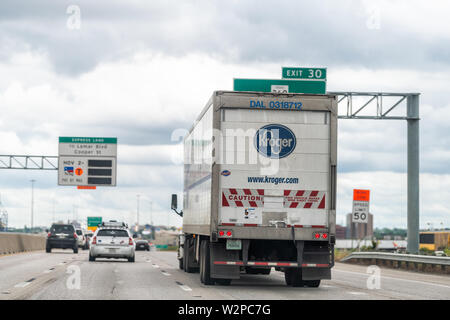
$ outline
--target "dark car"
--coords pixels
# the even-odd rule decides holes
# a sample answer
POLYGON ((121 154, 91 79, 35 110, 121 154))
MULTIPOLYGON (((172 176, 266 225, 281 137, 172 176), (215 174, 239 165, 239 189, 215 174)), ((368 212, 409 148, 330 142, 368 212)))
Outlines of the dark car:
POLYGON ((46 243, 46 252, 50 253, 53 248, 72 249, 74 253, 78 253, 78 247, 77 236, 74 225, 69 224, 53 224, 48 233, 46 243))
POLYGON ((136 245, 136 249, 134 250, 145 250, 150 251, 150 246, 147 240, 140 239, 142 240, 137 240, 135 241, 136 245))

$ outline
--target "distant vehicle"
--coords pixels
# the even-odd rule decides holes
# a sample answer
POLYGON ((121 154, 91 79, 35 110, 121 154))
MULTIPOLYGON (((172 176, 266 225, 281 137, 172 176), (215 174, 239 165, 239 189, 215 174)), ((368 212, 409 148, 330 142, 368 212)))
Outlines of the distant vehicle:
POLYGON ((75 227, 71 224, 53 224, 48 232, 46 242, 46 252, 50 253, 53 248, 72 249, 74 253, 78 253, 78 236, 76 232, 75 227))
POLYGON ((136 250, 143 250, 150 251, 150 246, 148 241, 144 239, 139 239, 141 240, 136 240, 136 250))
POLYGON ((184 139, 184 208, 178 213, 177 194, 172 195, 172 209, 183 218, 182 234, 179 238, 178 264, 187 273, 200 272, 200 282, 206 285, 229 285, 233 279, 240 279, 242 272, 266 274, 274 267, 284 272, 286 284, 295 287, 319 287, 321 279, 331 279, 331 270, 334 265, 334 251, 336 227, 337 108, 337 96, 333 94, 319 95, 223 91, 215 91, 184 139))
POLYGON ((87 245, 88 250, 90 246, 90 242, 92 239, 94 232, 90 231, 92 230, 87 230, 87 232, 85 234, 87 245))
POLYGON ((135 262, 135 243, 128 230, 126 224, 114 221, 110 221, 110 223, 105 223, 99 224, 98 228, 94 234, 90 243, 89 261, 94 261, 98 258, 126 258, 130 262, 135 262))
POLYGON ((83 250, 87 250, 88 248, 88 242, 84 233, 82 229, 76 229, 77 238, 78 246, 79 247, 83 249, 83 250))
POLYGON ((425 232, 420 232, 419 237, 419 248, 421 249, 425 248, 433 251, 440 250, 450 246, 450 231, 427 231, 425 232))

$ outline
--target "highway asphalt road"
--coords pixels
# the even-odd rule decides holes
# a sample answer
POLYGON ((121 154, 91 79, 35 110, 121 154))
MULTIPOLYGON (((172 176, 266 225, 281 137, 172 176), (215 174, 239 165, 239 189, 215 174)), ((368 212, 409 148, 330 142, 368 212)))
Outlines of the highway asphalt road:
POLYGON ((125 260, 99 259, 95 262, 88 262, 88 252, 80 250, 77 255, 68 250, 54 250, 49 254, 42 251, 5 256, 0 256, 0 299, 107 299, 169 299, 186 300, 215 299, 224 300, 235 299, 239 300, 282 299, 395 299, 450 299, 450 275, 436 275, 381 268, 380 289, 368 289, 367 282, 369 275, 365 266, 337 263, 332 272, 332 280, 324 280, 319 288, 295 288, 285 286, 284 273, 273 271, 269 276, 261 275, 242 275, 240 280, 233 281, 230 286, 204 286, 200 282, 198 273, 188 274, 178 269, 178 263, 175 252, 143 251, 136 251, 136 263, 130 263, 125 260))

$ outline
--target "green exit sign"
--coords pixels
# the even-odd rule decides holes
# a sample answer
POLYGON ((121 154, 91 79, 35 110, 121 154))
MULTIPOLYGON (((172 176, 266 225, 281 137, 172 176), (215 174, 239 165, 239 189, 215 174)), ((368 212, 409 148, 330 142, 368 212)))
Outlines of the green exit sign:
POLYGON ((238 79, 234 79, 233 86, 234 91, 266 92, 279 93, 292 93, 315 94, 326 94, 326 81, 320 80, 310 81, 312 80, 282 79, 238 79))
POLYGON ((99 223, 100 225, 102 222, 102 217, 88 217, 87 220, 88 227, 97 227, 99 223))
POLYGON ((296 79, 315 80, 319 80, 326 81, 327 68, 317 68, 295 67, 282 67, 282 78, 285 79, 296 79))

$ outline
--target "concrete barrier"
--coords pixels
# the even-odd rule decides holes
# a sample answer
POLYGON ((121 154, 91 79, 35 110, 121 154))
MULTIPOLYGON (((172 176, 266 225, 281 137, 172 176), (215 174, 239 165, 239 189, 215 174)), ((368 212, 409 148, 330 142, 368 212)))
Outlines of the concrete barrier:
POLYGON ((44 235, 40 235, 20 233, 0 233, 0 254, 10 254, 14 253, 30 251, 39 250, 44 250, 45 248, 46 237, 44 235))

